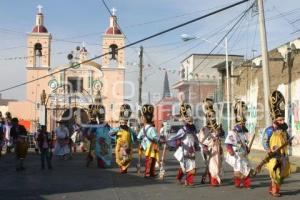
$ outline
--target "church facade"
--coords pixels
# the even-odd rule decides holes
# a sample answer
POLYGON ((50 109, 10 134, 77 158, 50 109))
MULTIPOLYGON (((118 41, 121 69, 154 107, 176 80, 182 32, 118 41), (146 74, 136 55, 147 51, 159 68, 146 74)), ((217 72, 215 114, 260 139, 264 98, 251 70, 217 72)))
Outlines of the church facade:
POLYGON ((51 46, 52 36, 44 24, 44 16, 40 6, 36 15, 36 22, 31 32, 27 37, 27 54, 26 79, 28 83, 26 86, 26 101, 10 102, 8 108, 12 115, 31 122, 31 131, 34 131, 39 123, 44 120, 50 130, 56 127, 56 122, 61 119, 73 121, 75 116, 80 117, 81 123, 87 123, 89 120, 89 105, 97 103, 102 103, 106 109, 106 119, 109 123, 113 123, 117 121, 120 106, 124 101, 125 58, 125 53, 124 49, 116 51, 125 45, 125 38, 117 25, 117 18, 114 10, 111 17, 109 26, 102 36, 102 54, 106 54, 102 57, 102 64, 89 60, 88 56, 88 52, 85 46, 77 47, 75 53, 67 55, 70 62, 65 65, 59 66, 51 66, 51 46))

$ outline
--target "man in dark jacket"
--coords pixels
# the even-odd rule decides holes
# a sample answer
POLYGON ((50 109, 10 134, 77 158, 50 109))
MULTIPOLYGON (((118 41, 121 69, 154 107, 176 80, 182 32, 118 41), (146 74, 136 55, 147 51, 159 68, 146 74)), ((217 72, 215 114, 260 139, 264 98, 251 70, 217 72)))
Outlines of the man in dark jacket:
POLYGON ((52 155, 51 157, 52 151, 51 153, 52 145, 52 137, 51 133, 47 132, 46 127, 45 125, 42 125, 37 137, 38 144, 41 154, 41 169, 44 170, 45 168, 45 161, 46 159, 48 169, 52 169, 51 159, 52 155))

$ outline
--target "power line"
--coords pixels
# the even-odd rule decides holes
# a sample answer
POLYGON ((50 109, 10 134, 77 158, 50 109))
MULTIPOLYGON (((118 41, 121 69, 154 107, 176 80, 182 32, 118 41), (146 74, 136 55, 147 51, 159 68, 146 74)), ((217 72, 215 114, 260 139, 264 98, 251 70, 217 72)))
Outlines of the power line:
POLYGON ((201 10, 197 10, 187 13, 185 13, 177 15, 166 17, 158 19, 156 19, 146 22, 135 24, 129 25, 124 27, 126 30, 126 28, 130 28, 140 26, 156 23, 159 23, 164 21, 168 21, 172 19, 179 18, 190 15, 201 12, 206 11, 212 10, 218 8, 222 7, 226 5, 228 5, 228 3, 226 4, 220 5, 210 8, 201 10))
MULTIPOLYGON (((94 35, 102 33, 103 32, 93 32, 91 33, 83 34, 66 38, 59 39, 52 38, 53 42, 62 42, 79 44, 83 42, 81 41, 72 41, 68 39, 70 39, 77 38, 94 35)), ((282 12, 280 12, 282 13, 265 19, 267 20, 265 21, 272 21, 276 19, 280 18, 297 13, 300 9, 300 8, 296 8, 288 11, 282 12)), ((21 34, 25 37, 26 33, 10 29, 6 28, 1 28, 0 26, 0 31, 9 32, 11 32, 21 34)), ((0 51, 12 49, 21 48, 27 47, 25 46, 20 46, 18 47, 9 47, 1 49, 0 51)), ((88 45, 93 46, 101 46, 101 44, 86 42, 88 45)), ((290 23, 293 24, 297 22, 300 21, 300 19, 297 19, 290 23)), ((250 27, 254 25, 258 25, 256 24, 258 23, 254 24, 249 23, 251 24, 250 27)), ((155 46, 151 46, 149 47, 144 47, 147 48, 151 48, 155 46)), ((271 10, 267 10, 266 12, 270 11, 271 10)), ((298 32, 296 31, 291 34, 298 32)), ((22 56, 17 56, 20 57, 22 56)), ((209 8, 208 10, 210 10, 209 8)), ((167 43, 166 45, 168 45, 167 43)))
MULTIPOLYGON (((102 0, 102 2, 104 6, 109 13, 112 18, 113 16, 113 15, 110 10, 105 1, 106 0, 102 0)), ((128 38, 121 28, 117 20, 115 21, 117 22, 115 22, 117 26, 123 34, 128 42, 130 43, 130 42, 128 38)), ((147 54, 145 50, 143 48, 143 52, 147 57, 150 61, 152 61, 152 63, 154 63, 148 54, 147 54)), ((137 55, 138 53, 139 52, 135 49, 132 49, 136 52, 137 55)))
MULTIPOLYGON (((229 34, 239 23, 245 16, 250 9, 255 5, 253 3, 249 8, 245 10, 242 16, 237 21, 229 30, 219 41, 215 46, 206 56, 193 70, 192 73, 208 58, 212 53, 221 43, 229 34)), ((199 72, 203 71, 204 68, 201 68, 203 69, 199 72)))
MULTIPOLYGON (((213 33, 210 33, 208 37, 207 38, 211 38, 221 33, 224 27, 228 26, 230 24, 234 21, 238 19, 240 17, 241 17, 244 12, 242 12, 242 13, 238 15, 225 24, 223 25, 216 29, 218 30, 213 33)), ((196 45, 191 48, 187 50, 186 50, 178 55, 175 56, 177 57, 171 57, 173 58, 168 59, 168 61, 165 61, 159 64, 160 67, 162 64, 166 64, 167 62, 173 60, 173 59, 178 57, 179 56, 180 56, 197 46, 199 45, 196 45)), ((206 38, 205 35, 202 36, 195 36, 198 38, 206 38)), ((198 44, 202 44, 203 43, 202 41, 198 44)), ((187 43, 188 45, 188 42, 187 43)))
MULTIPOLYGON (((145 41, 151 39, 169 32, 182 27, 200 20, 208 17, 226 10, 232 8, 249 1, 250 0, 243 0, 225 7, 209 13, 204 15, 188 21, 172 27, 157 33, 141 39, 129 44, 122 47, 116 49, 116 51, 118 51, 129 47, 145 41)), ((113 52, 108 52, 103 54, 76 64, 72 66, 68 67, 65 68, 49 74, 35 79, 12 86, 5 89, 0 90, 0 92, 4 92, 24 85, 35 82, 61 72, 75 67, 81 65, 79 64, 84 64, 89 62, 100 58, 107 55, 111 54, 113 52)))

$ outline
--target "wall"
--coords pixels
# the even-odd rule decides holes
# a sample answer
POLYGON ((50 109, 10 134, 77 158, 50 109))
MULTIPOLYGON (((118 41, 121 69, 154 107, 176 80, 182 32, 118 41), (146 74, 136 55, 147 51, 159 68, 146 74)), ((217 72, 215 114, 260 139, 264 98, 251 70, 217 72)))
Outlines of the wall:
MULTIPOLYGON (((284 59, 280 53, 275 49, 269 53, 269 62, 270 84, 270 91, 278 90, 282 92, 285 97, 286 107, 286 121, 290 126, 290 134, 295 136, 292 152, 295 155, 300 156, 300 145, 295 145, 300 143, 300 121, 299 117, 300 111, 300 96, 299 92, 300 84, 300 53, 295 54, 291 71, 291 111, 292 109, 291 115, 288 112, 288 79, 288 69, 284 59), (291 123, 289 121, 289 116, 291 116, 291 123)), ((264 108, 263 89, 262 68, 252 68, 248 65, 243 65, 234 69, 234 75, 240 75, 240 78, 234 83, 234 96, 244 100, 250 108, 248 112, 248 126, 251 131, 258 133, 255 140, 254 147, 262 150, 261 141, 263 132, 265 128, 264 108), (254 102, 256 98, 257 103, 254 102)))

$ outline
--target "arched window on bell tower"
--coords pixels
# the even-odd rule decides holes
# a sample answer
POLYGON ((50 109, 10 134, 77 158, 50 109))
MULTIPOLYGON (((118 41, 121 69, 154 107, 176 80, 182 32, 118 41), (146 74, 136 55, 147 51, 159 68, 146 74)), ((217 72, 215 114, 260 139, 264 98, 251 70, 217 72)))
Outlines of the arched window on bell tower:
POLYGON ((117 67, 118 65, 118 50, 117 52, 118 46, 115 44, 111 44, 109 47, 110 56, 109 61, 109 67, 117 67))
POLYGON ((109 49, 111 56, 110 60, 117 60, 118 52, 117 53, 118 46, 115 44, 111 44, 113 45, 110 45, 109 49))
POLYGON ((34 58, 35 67, 41 67, 41 59, 43 55, 42 54, 42 47, 41 43, 36 43, 34 46, 34 55, 32 56, 34 56, 33 60, 34 58))

